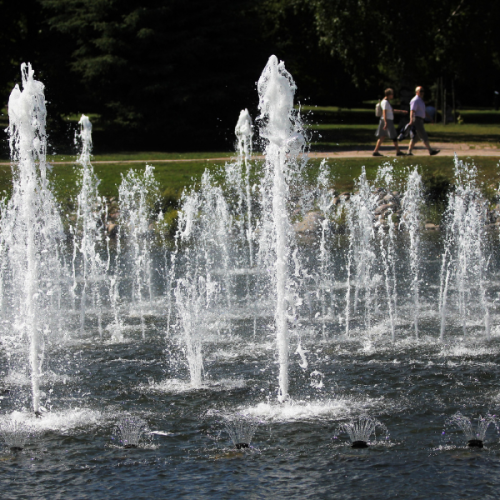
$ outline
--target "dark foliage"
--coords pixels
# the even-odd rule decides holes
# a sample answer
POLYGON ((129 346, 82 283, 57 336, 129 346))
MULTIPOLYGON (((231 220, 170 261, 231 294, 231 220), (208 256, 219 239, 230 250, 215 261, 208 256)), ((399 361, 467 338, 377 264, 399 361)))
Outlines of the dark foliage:
POLYGON ((0 16, 6 21, 0 36, 0 94, 4 104, 13 85, 20 78, 19 63, 32 62, 38 78, 45 83, 53 144, 70 144, 72 134, 62 117, 71 113, 95 113, 101 117, 96 124, 96 149, 153 148, 163 150, 230 148, 233 142, 233 128, 240 110, 247 106, 255 117, 257 102, 255 83, 272 52, 285 61, 297 84, 299 101, 348 107, 365 98, 375 98, 386 85, 398 88, 420 84, 430 86, 440 77, 449 89, 452 81, 460 103, 491 106, 494 90, 500 91, 500 4, 478 0, 445 0, 441 2, 397 3, 380 0, 206 0, 28 0, 21 2, 0 0, 0 16))

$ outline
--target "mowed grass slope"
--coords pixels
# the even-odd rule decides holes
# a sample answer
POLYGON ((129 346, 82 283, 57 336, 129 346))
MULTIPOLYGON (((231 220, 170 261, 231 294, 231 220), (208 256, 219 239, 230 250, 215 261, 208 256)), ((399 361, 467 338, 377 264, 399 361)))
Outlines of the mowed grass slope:
MULTIPOLYGON (((432 187, 436 182, 454 184, 453 173, 454 165, 453 158, 436 156, 432 157, 401 157, 390 160, 377 158, 333 158, 326 160, 331 173, 331 187, 339 192, 356 190, 356 181, 364 166, 368 179, 375 179, 378 167, 390 161, 394 165, 396 176, 402 179, 406 178, 408 170, 418 166, 427 187, 432 187)), ((161 193, 170 198, 179 197, 183 189, 196 184, 206 168, 215 173, 225 166, 225 159, 216 161, 159 163, 153 161, 134 164, 126 163, 102 163, 94 164, 94 170, 100 181, 99 190, 101 195, 108 197, 117 197, 121 178, 131 169, 143 171, 148 163, 153 165, 156 178, 160 186, 161 193)), ((53 164, 49 177, 56 198, 64 204, 76 197, 78 190, 78 179, 80 175, 81 166, 75 163, 74 165, 53 164)), ((479 179, 485 191, 490 190, 500 182, 499 165, 499 158, 482 156, 465 160, 470 163, 475 163, 478 169, 479 179)), ((309 159, 305 171, 304 190, 315 185, 320 159, 309 159)), ((12 181, 11 167, 7 166, 0 166, 0 189, 7 196, 11 193, 12 181)), ((257 160, 252 162, 256 177, 260 175, 263 161, 257 160)))
MULTIPOLYGON (((117 197, 121 179, 130 169, 143 170, 147 164, 153 164, 162 195, 170 199, 178 199, 183 189, 197 183, 206 167, 215 172, 234 156, 234 152, 197 152, 193 153, 148 151, 119 151, 112 153, 100 153, 97 143, 92 160, 96 174, 100 180, 100 194, 107 197, 117 197), (171 160, 167 164, 158 160, 171 160)), ((372 149, 377 121, 371 105, 363 108, 348 110, 335 107, 303 107, 302 112, 305 116, 308 128, 313 134, 312 150, 372 149)), ((427 124, 431 141, 461 141, 496 147, 500 146, 500 112, 488 110, 465 110, 460 112, 466 121, 460 125, 427 124), (474 119, 480 123, 468 123, 474 119)), ((418 165, 428 190, 436 189, 453 183, 453 159, 448 157, 420 157, 402 157, 391 160, 402 178, 406 176, 407 169, 418 165)), ((74 156, 53 155, 48 157, 53 166, 49 175, 55 196, 65 209, 70 208, 78 190, 79 167, 74 156)), ((327 161, 332 174, 331 181, 333 188, 339 192, 355 190, 355 181, 364 165, 369 179, 374 179, 378 167, 390 160, 377 158, 332 158, 327 161)), ((498 158, 482 156, 475 159, 483 189, 491 195, 492 185, 499 185, 498 158)), ((0 165, 0 190, 8 197, 12 186, 11 168, 7 165, 0 165)), ((303 184, 313 186, 316 181, 316 174, 321 160, 309 160, 303 184)), ((258 177, 263 162, 256 160, 254 169, 258 177)), ((5 112, 0 120, 3 126, 7 124, 5 112)))
MULTIPOLYGON (((311 132, 312 149, 318 151, 361 150, 373 149, 375 142, 375 133, 379 120, 374 116, 374 106, 354 109, 345 109, 337 107, 322 107, 304 106, 301 110, 305 118, 307 129, 311 132)), ((488 110, 465 109, 458 112, 461 118, 462 123, 452 123, 445 125, 441 123, 431 123, 425 125, 431 142, 464 142, 470 145, 477 146, 500 148, 500 111, 488 110)), ((395 119, 396 127, 399 118, 396 114, 395 119)))

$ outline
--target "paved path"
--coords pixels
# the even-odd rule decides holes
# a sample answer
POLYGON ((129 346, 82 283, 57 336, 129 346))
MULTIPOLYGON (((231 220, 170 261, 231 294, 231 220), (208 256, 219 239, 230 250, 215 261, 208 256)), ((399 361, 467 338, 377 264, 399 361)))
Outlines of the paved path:
MULTIPOLYGON (((439 156, 447 156, 452 157, 456 153, 459 157, 479 156, 500 157, 500 150, 494 147, 490 147, 483 144, 475 146, 464 143, 440 143, 432 142, 431 146, 436 149, 441 149, 439 156)), ((140 164, 149 163, 151 164, 170 163, 204 162, 211 161, 229 161, 230 157, 216 157, 214 158, 180 159, 129 160, 92 161, 92 164, 140 164)), ((372 157, 373 148, 369 147, 364 150, 327 152, 312 152, 307 155, 311 158, 367 158, 372 157)), ((393 146, 383 146, 380 150, 383 156, 388 158, 396 156, 393 146)), ((422 146, 417 145, 413 151, 414 156, 428 156, 427 150, 422 146)), ((57 161, 48 163, 60 165, 73 165, 77 161, 57 161)), ((0 166, 10 166, 10 162, 0 162, 0 166)), ((253 159, 263 159, 263 156, 254 156, 253 159)), ((406 152, 407 148, 404 144, 401 151, 406 152)))
MULTIPOLYGON (((490 147, 483 144, 474 146, 464 143, 443 143, 431 142, 432 149, 441 149, 439 156, 454 156, 455 152, 459 157, 478 156, 500 157, 500 150, 495 147, 490 147)), ((313 158, 334 158, 338 157, 345 158, 353 158, 372 157, 373 147, 365 150, 332 152, 320 153, 310 153, 309 156, 313 158)), ((388 157, 396 157, 394 146, 387 145, 380 149, 381 154, 388 157)), ((428 156, 428 152, 423 145, 417 145, 413 150, 413 156, 428 156)), ((400 151, 407 152, 407 145, 403 144, 400 151)))

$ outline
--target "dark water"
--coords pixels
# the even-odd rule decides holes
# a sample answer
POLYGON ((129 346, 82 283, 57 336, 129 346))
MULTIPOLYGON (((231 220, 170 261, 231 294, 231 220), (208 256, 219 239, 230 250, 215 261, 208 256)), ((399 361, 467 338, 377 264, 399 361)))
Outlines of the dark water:
MULTIPOLYGON (((492 341, 486 342, 479 321, 465 338, 451 317, 445 344, 438 343, 439 320, 435 301, 439 246, 430 239, 427 246, 428 286, 423 295, 421 339, 412 339, 411 306, 402 303, 395 344, 390 343, 388 325, 379 323, 372 333, 353 330, 352 339, 341 339, 341 328, 330 324, 326 339, 313 319, 298 325, 309 366, 302 370, 295 349, 298 342, 292 333, 290 404, 281 407, 276 403, 277 369, 270 317, 258 318, 255 336, 252 318, 234 318, 208 333, 205 342, 206 387, 195 390, 190 388, 183 353, 176 336, 165 338, 166 316, 148 315, 146 340, 141 340, 139 318, 128 318, 123 341, 115 342, 107 333, 103 342, 97 340, 95 323, 83 338, 70 340, 53 349, 47 363, 42 403, 48 410, 36 424, 41 435, 22 452, 15 454, 4 448, 0 454, 0 499, 122 499, 167 498, 179 499, 356 498, 497 498, 500 485, 500 438, 491 427, 483 449, 468 449, 463 434, 445 423, 457 410, 470 417, 500 412, 499 376, 500 340, 497 305, 493 306, 492 341), (379 435, 367 450, 351 449, 346 434, 334 439, 338 424, 366 413, 377 418, 388 428, 391 437, 386 441, 379 435), (249 412, 261 420, 249 451, 235 451, 213 410, 249 412), (128 413, 145 419, 154 433, 138 449, 123 449, 113 444, 112 435, 117 420, 128 413)), ((28 407, 27 387, 4 371, 1 383, 12 390, 0 400, 2 416, 28 407)), ((1 352, 2 367, 7 365, 6 352, 1 352)), ((490 297, 498 293, 492 284, 490 297)))

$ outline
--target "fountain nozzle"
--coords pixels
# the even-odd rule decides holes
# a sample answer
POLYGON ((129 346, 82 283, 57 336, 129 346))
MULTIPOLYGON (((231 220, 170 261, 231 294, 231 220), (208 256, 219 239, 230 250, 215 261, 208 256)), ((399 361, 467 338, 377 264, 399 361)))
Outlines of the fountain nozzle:
POLYGON ((42 417, 42 413, 39 411, 35 411, 34 413, 36 418, 40 418, 42 417))
POLYGON ((241 450, 239 449, 249 448, 249 444, 247 443, 236 443, 235 446, 236 449, 241 450))
POLYGON ((368 448, 369 446, 367 442, 365 441, 359 440, 355 440, 357 441, 353 441, 351 447, 360 449, 363 448, 368 448))
POLYGON ((484 448, 483 447, 483 441, 479 439, 472 439, 468 441, 468 447, 484 448))

